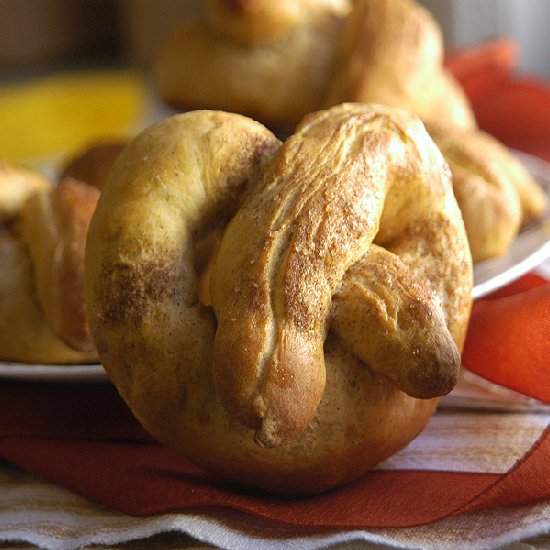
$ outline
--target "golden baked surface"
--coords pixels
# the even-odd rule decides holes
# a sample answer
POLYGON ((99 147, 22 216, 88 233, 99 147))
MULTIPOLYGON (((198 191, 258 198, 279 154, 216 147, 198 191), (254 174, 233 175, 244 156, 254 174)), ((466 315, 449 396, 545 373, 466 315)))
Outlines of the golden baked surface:
POLYGON ((347 101, 385 104, 409 110, 428 120, 443 118, 457 127, 470 127, 476 124, 470 106, 459 84, 442 68, 442 33, 430 13, 412 0, 285 0, 274 2, 267 0, 210 0, 206 5, 204 17, 197 21, 184 22, 167 38, 153 68, 157 91, 165 102, 180 109, 221 109, 251 116, 266 123, 293 126, 307 113, 347 101))
POLYGON ((17 211, 10 206, 10 219, 0 220, 0 360, 34 363, 79 363, 97 360, 97 353, 88 331, 84 303, 84 249, 87 229, 100 192, 82 182, 67 178, 55 186, 30 169, 7 164, 0 174, 0 205, 7 194, 9 204, 13 205, 13 196, 26 197, 18 200, 17 211))
POLYGON ((443 42, 441 30, 431 13, 412 0, 356 0, 347 18, 339 43, 335 71, 331 80, 325 101, 325 105, 334 105, 344 101, 375 102, 411 111, 426 121, 445 120, 448 125, 463 128, 475 127, 474 116, 467 99, 459 84, 443 67, 443 42))
POLYGON ((243 116, 215 111, 196 111, 164 119, 138 135, 117 158, 87 235, 86 286, 89 322, 103 365, 136 416, 155 437, 181 451, 199 465, 229 479, 283 493, 314 493, 351 480, 407 444, 425 426, 440 396, 451 390, 456 380, 471 303, 472 264, 460 211, 454 199, 446 163, 417 118, 403 112, 375 105, 347 104, 306 116, 293 136, 282 145, 266 128, 243 116))
POLYGON ((449 128, 444 125, 432 124, 427 126, 430 134, 442 152, 452 171, 454 192, 462 212, 474 262, 500 256, 506 252, 516 237, 521 227, 533 219, 541 216, 547 205, 546 195, 520 161, 503 145, 490 135, 475 129, 461 130, 449 128))
POLYGON ((292 12, 280 22, 284 11, 292 2, 250 2, 257 9, 234 11, 222 8, 224 4, 247 5, 249 2, 210 2, 204 21, 185 23, 177 27, 172 35, 167 38, 160 58, 153 68, 157 90, 166 102, 179 108, 221 109, 244 114, 261 120, 287 124, 296 123, 303 115, 320 107, 327 86, 336 51, 334 45, 342 29, 342 7, 345 3, 332 0, 302 0, 293 3, 292 12), (271 13, 271 18, 265 19, 265 12, 271 13), (251 45, 249 36, 256 36, 251 45), (264 39, 256 37, 260 31, 264 39), (267 28, 269 21, 275 26, 267 28))

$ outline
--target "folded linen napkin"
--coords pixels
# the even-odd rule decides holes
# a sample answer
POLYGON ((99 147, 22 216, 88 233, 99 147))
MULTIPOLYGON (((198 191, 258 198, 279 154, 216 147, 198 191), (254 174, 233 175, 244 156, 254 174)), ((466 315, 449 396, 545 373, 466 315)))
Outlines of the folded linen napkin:
MULTIPOLYGON (((309 529, 341 529, 419 526, 459 514, 496 507, 523 505, 550 498, 550 432, 547 413, 536 417, 538 434, 503 471, 482 466, 473 469, 439 467, 437 463, 429 468, 395 466, 375 469, 353 484, 316 497, 284 499, 229 485, 201 471, 179 455, 153 441, 136 422, 111 386, 107 384, 44 384, 1 382, 0 387, 0 457, 22 468, 128 514, 147 515, 186 509, 220 510, 231 509, 273 522, 309 529)), ((464 358, 468 369, 542 399, 548 399, 548 347, 545 328, 548 321, 549 285, 541 279, 528 276, 511 288, 512 296, 496 295, 476 303, 464 358), (504 341, 508 346, 508 353, 496 353, 504 341), (495 362, 508 359, 504 372, 495 362), (526 358, 524 348, 540 350, 526 358), (516 337, 510 340, 510 326, 516 337), (502 320, 495 329, 495 319, 502 320)), ((527 152, 550 155, 550 140, 535 145, 528 139, 521 144, 511 144, 527 152)), ((448 425, 447 434, 451 441, 463 437, 459 429, 461 418, 458 414, 448 425)), ((479 121, 483 119, 484 94, 491 90, 488 85, 473 101, 479 121)), ((488 417, 481 414, 472 433, 488 430, 488 417)), ((550 127, 550 116, 543 124, 537 120, 536 138, 544 137, 544 130, 550 127)), ((541 86, 538 90, 550 110, 550 91, 541 86)), ((505 109, 499 116, 510 115, 510 124, 518 124, 518 118, 505 109)), ((518 441, 510 436, 510 445, 514 448, 518 441)), ((467 73, 472 90, 474 75, 467 73)), ((513 75, 507 74, 506 81, 513 81, 513 75)), ((445 439, 438 438, 442 445, 445 452, 445 439)), ((493 445, 488 435, 486 445, 493 445)))

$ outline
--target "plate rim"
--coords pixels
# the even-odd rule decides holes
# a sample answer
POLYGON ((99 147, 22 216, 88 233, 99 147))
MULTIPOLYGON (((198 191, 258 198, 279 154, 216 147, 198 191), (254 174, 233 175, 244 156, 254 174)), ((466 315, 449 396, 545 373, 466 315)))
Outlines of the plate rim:
POLYGON ((106 372, 102 365, 98 363, 90 364, 30 364, 11 362, 0 362, 0 379, 7 379, 23 381, 58 382, 105 382, 109 380, 106 372))

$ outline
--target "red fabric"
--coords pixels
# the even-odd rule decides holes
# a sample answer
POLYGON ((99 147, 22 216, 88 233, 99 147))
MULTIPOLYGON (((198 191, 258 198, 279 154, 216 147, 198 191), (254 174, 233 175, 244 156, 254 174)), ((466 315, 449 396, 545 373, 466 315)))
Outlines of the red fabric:
POLYGON ((326 494, 314 497, 286 499, 269 496, 255 491, 231 486, 199 470, 180 455, 154 442, 139 426, 110 385, 94 385, 1 383, 0 388, 0 457, 109 506, 130 514, 143 515, 185 509, 228 507, 268 519, 298 526, 322 528, 361 528, 411 526, 428 523, 453 514, 495 506, 527 503, 550 495, 550 478, 547 461, 550 451, 550 433, 546 433, 516 467, 506 474, 417 471, 371 471, 357 482, 326 494))
MULTIPOLYGON (((460 82, 464 86, 467 81, 472 81, 484 75, 489 71, 497 71, 503 73, 507 73, 513 70, 519 59, 519 50, 516 42, 505 37, 504 37, 468 48, 454 51, 448 51, 445 56, 445 65, 460 82)), ((466 92, 470 95, 471 90, 469 88, 466 92)))
POLYGON ((463 355, 463 365, 473 372, 491 381, 546 402, 550 404, 550 283, 535 275, 530 275, 482 300, 478 300, 474 304, 463 355))
POLYGON ((446 58, 446 66, 452 72, 462 85, 473 107, 479 127, 496 137, 507 146, 536 155, 550 162, 550 84, 542 79, 531 75, 520 74, 514 69, 520 53, 515 42, 505 38, 479 45, 463 51, 449 53, 446 58))
MULTIPOLYGON (((357 482, 323 495, 309 498, 283 499, 231 486, 201 471, 177 454, 152 441, 138 424, 110 385, 36 384, 2 382, 0 386, 0 457, 95 500, 130 514, 143 515, 192 508, 232 508, 275 521, 310 528, 364 528, 410 526, 429 523, 453 514, 497 506, 522 504, 550 497, 550 433, 549 429, 512 470, 504 474, 422 471, 371 471, 357 482)), ((549 401, 548 365, 549 351, 550 287, 543 279, 530 275, 491 296, 475 302, 464 354, 465 367, 487 378, 545 400, 549 401)), ((516 54, 514 43, 504 40, 448 56, 447 65, 462 83, 471 99, 480 125, 508 145, 550 160, 550 93, 546 84, 534 79, 519 78, 513 73, 516 54)))

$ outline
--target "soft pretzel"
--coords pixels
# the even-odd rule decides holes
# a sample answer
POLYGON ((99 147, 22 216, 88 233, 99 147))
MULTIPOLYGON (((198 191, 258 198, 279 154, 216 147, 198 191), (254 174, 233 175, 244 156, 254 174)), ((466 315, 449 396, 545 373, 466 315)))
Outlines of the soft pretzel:
POLYGON ((462 212, 474 262, 500 256, 506 252, 516 237, 521 227, 533 219, 541 216, 547 205, 546 195, 517 157, 493 137, 478 130, 460 130, 432 123, 428 128, 430 134, 442 152, 452 170, 454 192, 462 212))
POLYGON ((456 379, 471 301, 472 265, 462 221, 442 156, 416 117, 378 106, 348 104, 309 115, 283 146, 263 126, 239 115, 210 111, 196 111, 174 116, 151 126, 130 143, 117 160, 90 227, 87 246, 86 283, 89 320, 103 365, 136 416, 155 437, 179 450, 201 466, 227 478, 284 493, 316 492, 349 481, 407 444, 426 425, 439 396, 451 390, 456 379), (212 262, 205 261, 203 242, 218 243, 211 246, 212 262))
POLYGON ((8 188, 19 186, 19 179, 28 173, 44 182, 36 192, 29 194, 10 224, 3 224, 0 233, 0 356, 2 360, 33 363, 79 363, 97 360, 97 353, 89 333, 85 315, 83 282, 84 250, 87 229, 100 192, 79 181, 65 178, 56 187, 28 169, 12 166, 10 173, 19 174, 9 181, 2 182, 8 188))
POLYGON ((376 102, 408 110, 415 113, 425 120, 445 120, 448 125, 467 128, 475 126, 474 115, 461 87, 443 67, 443 41, 440 27, 429 12, 412 0, 356 0, 348 17, 339 43, 336 69, 327 93, 326 104, 332 105, 345 101, 376 102))
MULTIPOLYGON (((314 2, 308 1, 298 2, 294 0, 280 0, 276 3, 269 0, 206 0, 205 5, 205 13, 211 29, 243 46, 252 47, 270 43, 286 35, 301 23, 305 11, 315 6, 314 2)), ((319 7, 332 5, 338 9, 347 8, 346 4, 347 0, 329 0, 329 2, 317 3, 319 7)))
POLYGON ((307 113, 347 101, 383 103, 409 110, 428 120, 442 118, 459 127, 475 126, 471 108, 459 84, 442 68, 442 33, 430 13, 412 0, 286 0, 280 2, 261 0, 212 0, 207 3, 203 20, 182 23, 167 40, 154 65, 155 82, 160 96, 169 104, 178 108, 200 108, 221 109, 249 115, 271 124, 293 126, 307 113))
POLYGON ((0 223, 5 224, 15 219, 20 211, 22 205, 32 193, 49 190, 52 184, 43 176, 38 172, 24 165, 8 162, 0 159, 0 223))
POLYGON ((297 2, 249 2, 244 0, 232 1, 209 2, 204 20, 187 22, 177 26, 167 39, 153 68, 157 90, 165 102, 177 108, 221 109, 244 114, 262 120, 282 124, 295 124, 304 114, 319 108, 330 77, 330 71, 335 55, 334 43, 342 28, 341 12, 345 12, 346 0, 301 0, 297 2), (256 36, 253 45, 246 44, 250 35, 256 36), (279 21, 272 30, 269 22, 279 21), (235 6, 240 6, 236 13, 231 10, 235 6))

